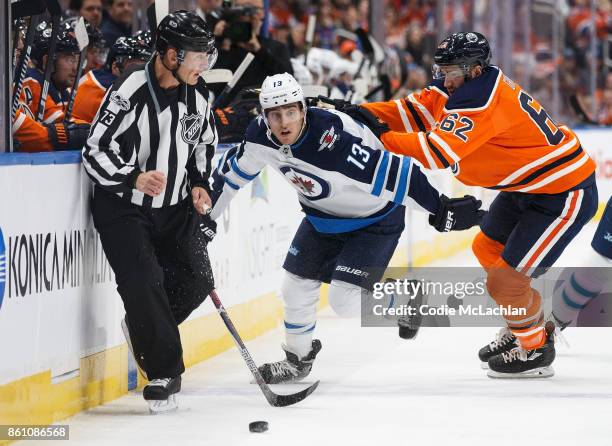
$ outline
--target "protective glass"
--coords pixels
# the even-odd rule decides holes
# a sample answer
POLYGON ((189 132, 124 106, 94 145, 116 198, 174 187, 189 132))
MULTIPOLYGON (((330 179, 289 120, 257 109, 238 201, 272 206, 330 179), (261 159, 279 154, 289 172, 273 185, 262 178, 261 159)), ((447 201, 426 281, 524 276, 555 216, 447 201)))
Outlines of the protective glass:
POLYGON ((200 73, 211 69, 214 65, 216 61, 217 57, 217 49, 215 48, 208 52, 203 52, 185 51, 185 55, 183 60, 181 64, 189 71, 196 71, 200 73))
POLYGON ((299 107, 284 107, 280 108, 274 109, 266 113, 267 121, 272 125, 276 125, 291 124, 298 121, 302 120, 301 111, 299 107))
POLYGON ((446 66, 442 66, 435 64, 432 67, 432 75, 433 79, 447 79, 452 80, 465 77, 468 74, 469 70, 467 67, 461 67, 456 65, 446 66))

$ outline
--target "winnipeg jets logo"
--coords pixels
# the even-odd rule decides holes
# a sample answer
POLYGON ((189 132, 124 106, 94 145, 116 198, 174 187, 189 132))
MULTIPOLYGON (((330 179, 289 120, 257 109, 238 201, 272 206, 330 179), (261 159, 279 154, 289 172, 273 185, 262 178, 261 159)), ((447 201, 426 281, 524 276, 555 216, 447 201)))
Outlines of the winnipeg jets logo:
POLYGON ((611 235, 608 231, 604 236, 604 239, 609 242, 612 242, 612 233, 611 235))
POLYGON ((478 40, 478 36, 475 34, 470 32, 466 34, 466 38, 468 42, 473 43, 477 41, 478 40))
POLYGON ((124 98, 118 91, 113 91, 110 96, 110 98, 111 102, 115 103, 121 110, 125 111, 129 111, 130 109, 130 102, 129 100, 124 98))
POLYGON ((284 175, 286 180, 295 188, 302 197, 310 201, 316 201, 328 197, 330 194, 330 187, 328 182, 315 174, 298 169, 292 166, 282 166, 278 169, 284 175))
POLYGON ((195 144, 198 142, 204 118, 200 113, 195 114, 185 114, 180 120, 181 126, 181 134, 183 141, 189 144, 195 144))
POLYGON ((314 183, 310 180, 304 178, 295 174, 291 180, 292 184, 294 184, 303 194, 308 195, 312 194, 315 188, 314 183))
POLYGON ((325 149, 333 150, 333 146, 335 142, 336 142, 338 138, 338 134, 336 134, 333 126, 324 132, 319 141, 320 145, 318 151, 321 151, 325 149))

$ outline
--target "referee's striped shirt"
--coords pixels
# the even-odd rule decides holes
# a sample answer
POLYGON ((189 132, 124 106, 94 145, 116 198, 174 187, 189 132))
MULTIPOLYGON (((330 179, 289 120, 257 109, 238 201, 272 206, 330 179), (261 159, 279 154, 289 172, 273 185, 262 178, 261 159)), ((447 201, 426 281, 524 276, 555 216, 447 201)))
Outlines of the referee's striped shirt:
POLYGON ((209 190, 208 180, 211 169, 211 163, 218 139, 207 88, 201 77, 196 86, 181 84, 174 92, 174 96, 160 87, 154 72, 155 55, 146 65, 119 78, 107 92, 92 125, 87 143, 83 149, 83 165, 96 186, 115 193, 131 203, 148 208, 158 208, 176 204, 188 196, 193 186, 201 186, 209 190), (159 170, 167 175, 166 189, 154 199, 135 189, 135 181, 140 172, 159 170))

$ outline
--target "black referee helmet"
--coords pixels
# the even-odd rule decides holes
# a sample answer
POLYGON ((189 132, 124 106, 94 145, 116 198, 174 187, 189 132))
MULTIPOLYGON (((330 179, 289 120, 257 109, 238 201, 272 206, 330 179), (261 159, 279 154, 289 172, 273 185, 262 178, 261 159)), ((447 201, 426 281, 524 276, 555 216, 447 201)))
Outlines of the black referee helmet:
POLYGON ((214 35, 209 31, 208 26, 204 20, 195 13, 190 11, 181 10, 168 14, 157 27, 156 38, 156 50, 163 55, 170 46, 178 51, 188 51, 210 53, 215 50, 215 42, 214 35))

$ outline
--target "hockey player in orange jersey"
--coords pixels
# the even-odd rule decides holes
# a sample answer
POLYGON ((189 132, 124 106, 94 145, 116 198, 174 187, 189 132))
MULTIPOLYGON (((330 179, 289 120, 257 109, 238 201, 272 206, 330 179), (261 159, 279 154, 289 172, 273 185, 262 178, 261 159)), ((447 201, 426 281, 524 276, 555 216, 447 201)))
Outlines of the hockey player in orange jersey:
POLYGON ((490 65, 491 52, 486 37, 476 32, 454 33, 441 42, 435 52, 434 81, 428 88, 400 100, 362 105, 384 123, 376 130, 387 150, 416 158, 428 169, 450 169, 459 181, 469 186, 479 186, 499 191, 481 225, 481 230, 473 241, 473 251, 487 273, 487 290, 497 304, 526 310, 523 317, 506 317, 508 328, 504 327, 493 342, 481 349, 478 356, 488 366, 491 377, 544 377, 553 375, 551 364, 555 356, 553 336, 554 325, 545 327, 540 294, 530 284, 532 278, 542 273, 556 261, 564 249, 596 211, 597 191, 594 176, 595 164, 583 149, 575 133, 568 127, 556 124, 537 100, 496 67, 490 65))
POLYGON ((35 118, 38 114, 38 107, 44 82, 44 72, 47 63, 52 63, 53 67, 42 122, 47 123, 61 122, 64 118, 64 108, 69 96, 69 90, 73 85, 77 70, 79 50, 74 32, 69 23, 63 22, 57 36, 56 48, 53 60, 48 60, 48 54, 52 32, 50 25, 43 22, 37 30, 34 47, 32 51, 32 57, 35 67, 28 69, 23 84, 23 88, 20 99, 32 113, 35 118))
POLYGON ((152 56, 151 41, 146 39, 133 37, 120 37, 112 46, 108 55, 105 67, 101 69, 93 69, 80 79, 73 110, 73 116, 75 120, 91 123, 95 116, 103 99, 107 89, 112 85, 116 78, 132 65, 145 63, 152 56))
POLYGON ((25 105, 21 104, 17 111, 13 122, 12 131, 15 142, 15 151, 24 152, 42 152, 58 150, 81 149, 86 143, 90 127, 89 124, 75 123, 65 123, 61 122, 45 124, 37 121, 31 117, 31 112, 28 112, 25 105))

